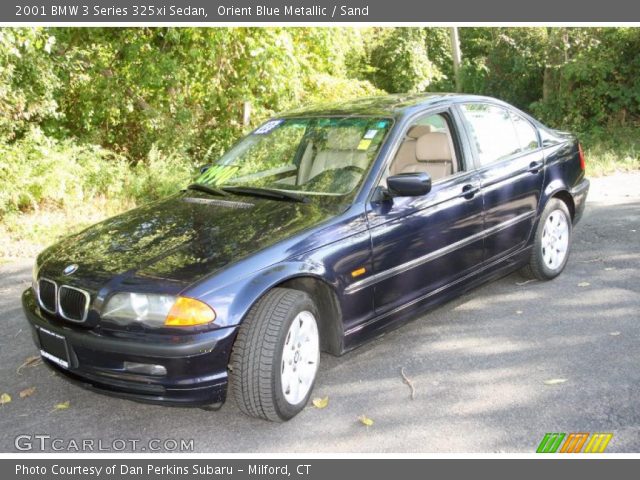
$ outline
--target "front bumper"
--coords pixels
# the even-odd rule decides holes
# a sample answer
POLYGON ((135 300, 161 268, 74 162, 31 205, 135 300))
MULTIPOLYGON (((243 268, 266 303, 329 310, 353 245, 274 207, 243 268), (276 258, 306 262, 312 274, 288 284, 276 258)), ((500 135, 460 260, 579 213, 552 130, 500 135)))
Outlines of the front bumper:
POLYGON ((590 185, 589 179, 584 178, 579 184, 572 188, 570 192, 573 198, 574 202, 575 209, 573 221, 574 225, 580 220, 584 212, 586 204, 586 201, 590 185))
POLYGON ((70 366, 65 368, 43 357, 44 362, 68 379, 85 387, 99 392, 144 402, 178 405, 200 406, 223 403, 226 399, 227 381, 227 367, 232 345, 236 335, 236 327, 221 329, 189 335, 177 335, 155 336, 151 339, 139 334, 131 334, 124 332, 104 332, 94 329, 87 329, 55 320, 42 312, 35 298, 34 291, 30 288, 22 294, 23 309, 32 329, 33 337, 37 347, 41 349, 38 330, 42 329, 63 336, 66 340, 70 366), (124 369, 124 361, 164 366, 167 374, 161 376, 132 373, 124 369))

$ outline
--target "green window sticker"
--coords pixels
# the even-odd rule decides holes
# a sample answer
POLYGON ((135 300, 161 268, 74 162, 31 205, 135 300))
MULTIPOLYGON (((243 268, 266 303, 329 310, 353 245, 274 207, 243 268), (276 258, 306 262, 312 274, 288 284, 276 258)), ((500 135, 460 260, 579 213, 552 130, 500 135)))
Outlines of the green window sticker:
POLYGON ((223 184, 233 176, 239 168, 239 166, 231 165, 233 166, 221 165, 213 165, 197 179, 197 183, 205 184, 211 186, 223 184))

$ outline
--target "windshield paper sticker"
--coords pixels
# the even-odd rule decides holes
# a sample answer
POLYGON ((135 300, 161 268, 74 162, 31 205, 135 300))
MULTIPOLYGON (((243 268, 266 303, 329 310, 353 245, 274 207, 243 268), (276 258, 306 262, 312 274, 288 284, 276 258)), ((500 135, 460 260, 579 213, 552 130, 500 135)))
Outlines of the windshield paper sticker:
POLYGON ((370 145, 372 141, 369 139, 362 139, 358 145, 357 149, 360 150, 367 150, 370 145))
POLYGON ((376 129, 369 129, 365 134, 363 138, 366 139, 373 139, 378 132, 378 130, 376 129))
POLYGON ((280 125, 283 121, 282 119, 278 119, 280 120, 275 120, 269 121, 264 124, 257 129, 253 132, 254 134, 263 135, 268 133, 272 130, 280 125))

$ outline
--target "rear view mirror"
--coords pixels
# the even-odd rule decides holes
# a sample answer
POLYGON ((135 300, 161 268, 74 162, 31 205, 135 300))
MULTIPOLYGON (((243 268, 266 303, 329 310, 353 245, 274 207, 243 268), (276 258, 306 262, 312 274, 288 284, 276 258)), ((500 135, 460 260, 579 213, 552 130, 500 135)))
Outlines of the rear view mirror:
POLYGON ((430 192, 431 188, 431 178, 429 174, 424 172, 414 172, 410 173, 404 173, 387 177, 387 185, 390 196, 421 196, 430 192))

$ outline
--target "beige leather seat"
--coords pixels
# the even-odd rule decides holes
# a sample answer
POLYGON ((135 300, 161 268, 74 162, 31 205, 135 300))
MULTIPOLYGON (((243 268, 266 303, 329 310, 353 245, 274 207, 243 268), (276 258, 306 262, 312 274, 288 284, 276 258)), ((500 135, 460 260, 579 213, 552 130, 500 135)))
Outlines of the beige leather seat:
POLYGON ((407 131, 406 138, 400 146, 393 162, 390 168, 390 175, 401 173, 407 168, 417 162, 416 153, 416 140, 420 137, 433 131, 431 125, 415 125, 407 131))
POLYGON ((451 144, 448 133, 442 132, 432 132, 418 138, 416 142, 416 155, 417 163, 410 167, 414 171, 418 172, 423 171, 429 173, 433 181, 452 175, 456 171, 454 159, 452 153, 451 144))
POLYGON ((435 131, 429 126, 417 125, 408 132, 407 137, 399 149, 390 171, 390 175, 412 172, 428 172, 433 181, 446 177, 456 172, 456 163, 452 151, 451 141, 448 133, 435 131))
POLYGON ((358 146, 362 138, 362 130, 358 128, 343 127, 345 128, 332 128, 328 133, 325 148, 317 153, 306 179, 303 181, 308 181, 326 170, 342 168, 350 166, 354 166, 364 170, 367 167, 368 161, 365 150, 358 150, 358 146))

